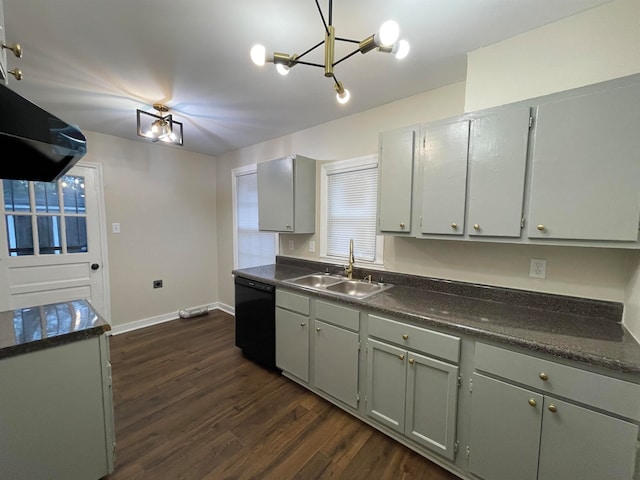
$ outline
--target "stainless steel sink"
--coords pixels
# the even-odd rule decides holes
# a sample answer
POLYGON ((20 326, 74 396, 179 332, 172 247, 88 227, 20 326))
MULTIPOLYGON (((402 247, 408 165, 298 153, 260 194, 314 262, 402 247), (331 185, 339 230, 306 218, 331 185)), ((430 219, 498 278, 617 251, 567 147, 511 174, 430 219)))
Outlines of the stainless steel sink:
POLYGON ((319 273, 320 274, 312 274, 292 279, 287 282, 294 284, 301 286, 305 286, 315 288, 323 288, 337 283, 343 280, 341 277, 332 276, 319 273))
POLYGON ((315 273, 287 280, 284 282, 316 290, 328 292, 342 296, 359 299, 366 298, 389 288, 393 285, 365 282, 367 281, 349 279, 339 276, 320 273, 315 273))
POLYGON ((365 298, 384 290, 390 287, 390 285, 382 285, 375 283, 370 283, 358 280, 345 280, 343 281, 326 287, 326 290, 332 292, 356 298, 365 298))

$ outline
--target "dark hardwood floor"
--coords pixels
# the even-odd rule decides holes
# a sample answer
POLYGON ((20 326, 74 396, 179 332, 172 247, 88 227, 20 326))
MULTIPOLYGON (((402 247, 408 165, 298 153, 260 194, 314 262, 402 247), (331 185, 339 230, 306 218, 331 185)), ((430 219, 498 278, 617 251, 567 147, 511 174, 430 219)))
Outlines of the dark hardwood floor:
POLYGON ((177 320, 110 337, 117 447, 115 470, 105 480, 159 479, 350 479, 404 479, 457 480, 455 476, 295 383, 244 358, 234 343, 234 317, 216 310, 206 316, 177 320))

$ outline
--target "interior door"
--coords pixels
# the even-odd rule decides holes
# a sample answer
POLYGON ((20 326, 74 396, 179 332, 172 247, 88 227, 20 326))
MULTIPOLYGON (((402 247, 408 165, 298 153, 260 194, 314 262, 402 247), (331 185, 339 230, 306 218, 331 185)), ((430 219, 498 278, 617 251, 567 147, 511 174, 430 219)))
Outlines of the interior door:
POLYGON ((109 318, 106 290, 108 275, 103 258, 106 252, 103 237, 104 214, 101 173, 98 165, 81 164, 76 166, 56 182, 34 182, 10 180, 0 180, 0 197, 2 201, 2 219, 0 230, 0 311, 72 300, 82 298, 88 299, 105 318, 109 318))

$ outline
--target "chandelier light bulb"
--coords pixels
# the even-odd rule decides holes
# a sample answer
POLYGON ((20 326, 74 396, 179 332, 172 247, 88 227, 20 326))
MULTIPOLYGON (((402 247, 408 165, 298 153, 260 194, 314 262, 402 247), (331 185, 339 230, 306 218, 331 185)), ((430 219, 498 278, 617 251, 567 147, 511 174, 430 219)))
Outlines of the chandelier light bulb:
POLYGON ((276 70, 277 70, 279 74, 284 76, 288 74, 290 69, 288 66, 281 64, 277 64, 276 66, 276 70))
POLYGON ((397 23, 392 20, 388 20, 380 27, 379 34, 379 39, 382 45, 393 45, 397 40, 399 36, 399 27, 397 23))
POLYGON ((401 40, 395 44, 392 51, 397 59, 401 59, 405 58, 408 54, 410 50, 410 46, 407 40, 402 39, 404 40, 401 40))
POLYGON ((343 93, 337 93, 336 96, 337 100, 340 104, 344 104, 348 102, 350 98, 350 93, 348 89, 343 89, 343 93))
POLYGON ((250 53, 251 59, 253 63, 259 66, 264 66, 266 59, 266 50, 264 46, 259 44, 255 44, 251 49, 250 53))

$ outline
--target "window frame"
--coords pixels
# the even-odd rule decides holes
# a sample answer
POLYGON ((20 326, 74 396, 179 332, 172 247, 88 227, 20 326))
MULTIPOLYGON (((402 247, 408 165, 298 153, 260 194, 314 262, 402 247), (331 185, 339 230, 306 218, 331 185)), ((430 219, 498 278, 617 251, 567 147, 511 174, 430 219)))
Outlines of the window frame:
MULTIPOLYGON (((349 252, 347 250, 344 255, 336 256, 331 256, 327 255, 328 233, 327 215, 328 209, 328 176, 334 174, 346 173, 375 167, 379 176, 379 164, 377 154, 360 157, 324 163, 321 166, 320 183, 320 247, 319 256, 322 261, 333 263, 339 262, 340 263, 348 261, 349 252)), ((376 252, 374 261, 363 260, 356 258, 356 265, 376 268, 380 269, 384 268, 384 235, 380 235, 376 228, 376 235, 375 248, 376 252)), ((376 188, 379 196, 379 182, 376 182, 376 188)), ((377 212, 375 221, 377 226, 377 212)))
MULTIPOLYGON (((231 171, 232 180, 232 210, 233 232, 233 268, 238 269, 238 234, 237 211, 237 181, 238 177, 251 174, 257 174, 257 164, 253 164, 235 168, 231 171)), ((275 235, 274 242, 274 256, 279 255, 279 235, 275 232, 265 232, 268 233, 272 233, 275 235)))

